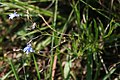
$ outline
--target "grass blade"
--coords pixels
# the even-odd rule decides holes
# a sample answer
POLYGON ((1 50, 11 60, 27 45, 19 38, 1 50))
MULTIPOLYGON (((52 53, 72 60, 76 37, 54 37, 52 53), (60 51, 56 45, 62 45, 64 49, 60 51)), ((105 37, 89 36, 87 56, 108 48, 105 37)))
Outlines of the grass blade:
POLYGON ((9 60, 10 64, 10 65, 15 76, 16 80, 20 80, 18 76, 18 74, 15 68, 11 59, 9 60))
POLYGON ((35 68, 37 72, 38 80, 41 80, 38 67, 37 64, 34 54, 32 54, 33 60, 34 60, 35 68))
POLYGON ((10 71, 4 76, 0 79, 1 80, 6 80, 6 79, 12 72, 12 70, 10 71))
POLYGON ((92 55, 91 51, 88 51, 87 60, 87 78, 86 76, 87 79, 85 80, 92 80, 92 64, 93 66, 92 61, 92 55))

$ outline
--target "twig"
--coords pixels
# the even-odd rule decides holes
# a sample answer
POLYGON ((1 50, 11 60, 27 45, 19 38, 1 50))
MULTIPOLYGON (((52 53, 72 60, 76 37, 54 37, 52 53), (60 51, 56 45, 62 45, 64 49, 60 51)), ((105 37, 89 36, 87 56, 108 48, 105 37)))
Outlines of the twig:
POLYGON ((38 14, 38 16, 42 18, 42 19, 49 28, 56 32, 56 30, 51 27, 47 22, 42 15, 38 14))
MULTIPOLYGON (((108 71, 106 66, 100 53, 103 53, 101 52, 99 53, 98 54, 100 59, 104 69, 106 74, 108 74, 108 71)), ((109 80, 111 80, 110 77, 109 80)))
POLYGON ((59 34, 66 35, 67 36, 71 36, 69 34, 65 34, 55 30, 55 29, 51 27, 42 15, 38 14, 38 16, 42 18, 42 19, 49 28, 55 32, 59 34))
POLYGON ((55 71, 56 67, 57 59, 57 55, 55 55, 53 64, 52 73, 52 80, 54 80, 55 71))
POLYGON ((108 74, 108 71, 105 65, 102 57, 100 53, 98 53, 100 59, 102 64, 103 64, 103 66, 105 70, 106 74, 108 74))

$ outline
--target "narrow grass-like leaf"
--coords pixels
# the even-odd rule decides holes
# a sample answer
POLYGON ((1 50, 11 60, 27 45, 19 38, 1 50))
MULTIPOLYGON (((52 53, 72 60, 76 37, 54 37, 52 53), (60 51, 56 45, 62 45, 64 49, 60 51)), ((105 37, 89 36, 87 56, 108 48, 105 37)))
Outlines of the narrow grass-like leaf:
POLYGON ((34 61, 36 72, 37 72, 38 80, 42 80, 41 79, 39 71, 37 63, 33 53, 32 52, 32 56, 34 61))
MULTIPOLYGON (((112 23, 113 23, 113 20, 111 20, 109 27, 108 25, 109 29, 108 34, 103 37, 105 38, 111 35, 114 29, 115 29, 115 25, 114 27, 112 23)), ((106 34, 107 29, 105 32, 106 34)))
POLYGON ((101 63, 98 58, 98 55, 96 51, 93 55, 94 60, 96 65, 96 70, 94 78, 93 76, 94 80, 97 80, 100 73, 101 63))
MULTIPOLYGON (((53 12, 43 9, 40 8, 36 6, 28 4, 27 2, 15 1, 13 2, 16 3, 16 4, 4 2, 0 3, 6 7, 13 8, 17 8, 22 10, 23 11, 28 10, 35 13, 40 14, 46 15, 47 16, 51 16, 52 18, 53 12)), ((66 20, 62 17, 63 16, 58 15, 57 17, 60 19, 66 20)))
POLYGON ((95 18, 94 21, 94 25, 95 37, 95 41, 99 40, 98 39, 98 29, 97 24, 95 18))
POLYGON ((92 60, 92 53, 90 47, 87 54, 87 73, 86 80, 92 80, 92 65, 93 67, 92 60))
POLYGON ((11 59, 9 59, 10 65, 15 76, 16 80, 20 80, 17 72, 15 67, 14 67, 13 63, 11 59))
POLYGON ((98 27, 99 31, 102 36, 104 35, 104 27, 102 22, 101 21, 100 19, 99 22, 100 23, 98 27))
POLYGON ((0 80, 6 80, 6 79, 12 72, 12 70, 10 71, 1 78, 0 80))
POLYGON ((111 19, 106 15, 99 11, 100 10, 93 7, 87 3, 83 0, 80 0, 80 1, 89 7, 93 10, 97 12, 109 20, 111 19))
POLYGON ((79 1, 77 1, 76 5, 74 1, 74 0, 73 1, 73 8, 76 15, 77 23, 77 24, 79 27, 80 29, 80 11, 78 7, 79 3, 79 1))
POLYGON ((33 34, 39 32, 39 30, 35 30, 33 31, 32 31, 28 33, 27 33, 23 31, 18 31, 20 32, 16 33, 22 37, 28 36, 33 34))
POLYGON ((106 74, 104 78, 102 79, 104 80, 108 80, 106 79, 110 78, 111 75, 115 72, 116 68, 114 68, 107 74, 106 74))
POLYGON ((2 7, 6 6, 4 7, 14 8, 18 8, 24 10, 25 10, 25 8, 21 6, 15 4, 4 2, 0 3, 4 6, 2 7))

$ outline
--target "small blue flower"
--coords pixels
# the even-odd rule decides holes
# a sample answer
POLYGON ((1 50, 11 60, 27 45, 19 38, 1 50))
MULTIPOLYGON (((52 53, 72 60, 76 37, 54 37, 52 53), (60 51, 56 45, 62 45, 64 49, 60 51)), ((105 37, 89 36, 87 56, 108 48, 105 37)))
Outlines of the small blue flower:
POLYGON ((17 12, 13 12, 15 13, 9 14, 9 19, 13 19, 15 17, 19 17, 19 13, 18 15, 17 12))
POLYGON ((33 47, 32 49, 31 44, 29 44, 22 50, 27 54, 31 53, 29 52, 34 52, 33 47))

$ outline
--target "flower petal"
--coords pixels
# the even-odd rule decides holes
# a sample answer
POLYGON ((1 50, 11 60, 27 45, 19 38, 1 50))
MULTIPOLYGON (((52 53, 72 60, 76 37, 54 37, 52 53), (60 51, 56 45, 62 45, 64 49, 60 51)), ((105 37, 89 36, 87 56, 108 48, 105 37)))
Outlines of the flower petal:
POLYGON ((15 13, 9 14, 9 19, 13 19, 15 17, 19 17, 19 13, 18 15, 17 12, 13 12, 15 13))
POLYGON ((23 53, 24 52, 27 54, 31 53, 29 52, 34 52, 33 47, 32 49, 31 44, 29 44, 23 49, 23 53))

